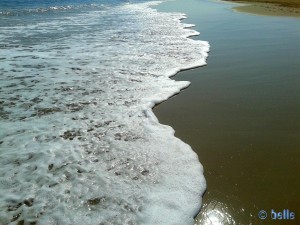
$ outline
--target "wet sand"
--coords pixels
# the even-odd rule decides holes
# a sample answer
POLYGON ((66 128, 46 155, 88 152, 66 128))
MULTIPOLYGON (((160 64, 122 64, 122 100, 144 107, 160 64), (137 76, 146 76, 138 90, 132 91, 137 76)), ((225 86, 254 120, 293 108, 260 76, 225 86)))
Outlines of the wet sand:
POLYGON ((242 2, 254 4, 259 3, 268 3, 270 7, 277 6, 286 7, 295 9, 296 8, 300 8, 300 1, 298 0, 226 0, 224 1, 237 2, 242 2))
POLYGON ((282 7, 270 7, 269 4, 246 4, 248 5, 239 6, 232 8, 239 12, 255 14, 259 15, 276 16, 295 17, 300 17, 300 9, 293 9, 282 7))
POLYGON ((300 7, 287 7, 275 4, 264 3, 256 2, 251 3, 249 2, 239 2, 238 6, 232 8, 238 12, 248 13, 260 15, 273 16, 296 17, 300 17, 300 7))
POLYGON ((191 86, 172 98, 156 107, 154 111, 161 123, 170 125, 176 130, 175 135, 190 145, 197 154, 204 167, 208 187, 203 200, 204 205, 197 219, 197 224, 233 224, 232 220, 237 224, 300 224, 300 178, 300 73, 300 47, 299 18, 282 17, 276 16, 269 17, 235 12, 232 8, 236 4, 224 4, 219 2, 202 0, 186 0, 166 3, 161 4, 158 8, 163 11, 178 11, 185 12, 189 18, 183 22, 196 24, 196 30, 201 32, 200 36, 195 38, 210 41, 211 49, 207 66, 179 73, 173 79, 191 81, 191 86), (274 220, 270 218, 272 210, 279 212, 287 209, 296 213, 296 220, 274 220), (265 220, 261 220, 257 214, 263 209, 269 214, 265 220))

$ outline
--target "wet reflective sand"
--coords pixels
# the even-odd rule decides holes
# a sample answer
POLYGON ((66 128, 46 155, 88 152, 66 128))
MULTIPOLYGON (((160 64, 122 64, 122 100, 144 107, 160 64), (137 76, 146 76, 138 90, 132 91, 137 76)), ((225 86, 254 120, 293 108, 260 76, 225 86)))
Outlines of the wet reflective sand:
POLYGON ((190 145, 198 154, 205 171, 208 187, 205 195, 203 208, 197 219, 199 224, 299 224, 300 208, 300 181, 299 177, 300 167, 300 73, 300 47, 299 18, 272 17, 244 14, 233 11, 230 4, 223 4, 219 2, 189 0, 184 2, 180 1, 160 5, 161 10, 175 10, 187 13, 188 17, 187 22, 196 24, 196 30, 200 31, 199 39, 210 41, 211 49, 207 66, 178 74, 174 79, 191 81, 191 86, 187 89, 155 108, 155 112, 161 123, 171 125, 176 131, 175 135, 190 145), (284 208, 296 213, 295 220, 281 219, 271 219, 272 212, 283 212, 284 208), (258 219, 258 215, 261 210, 265 210, 268 214, 265 220, 258 219))

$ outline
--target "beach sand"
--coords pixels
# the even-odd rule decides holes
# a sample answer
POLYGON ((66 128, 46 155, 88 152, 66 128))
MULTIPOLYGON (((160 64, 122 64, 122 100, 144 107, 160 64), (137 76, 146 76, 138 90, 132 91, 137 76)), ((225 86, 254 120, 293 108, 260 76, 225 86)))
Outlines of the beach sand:
POLYGON ((239 3, 239 5, 232 8, 235 10, 239 12, 255 14, 260 15, 274 16, 295 17, 300 17, 300 1, 299 2, 295 2, 295 4, 286 4, 289 2, 287 1, 286 1, 281 4, 275 4, 265 3, 265 1, 260 1, 258 0, 257 2, 237 1, 232 1, 238 3, 239 3))
POLYGON ((271 7, 275 5, 284 7, 293 8, 300 8, 300 1, 298 0, 224 0, 226 1, 237 2, 254 3, 252 4, 259 3, 266 3, 271 4, 273 5, 268 5, 271 7))
POLYGON ((197 224, 234 224, 254 224, 299 224, 300 208, 300 181, 299 177, 300 169, 300 103, 300 82, 299 71, 300 47, 299 18, 272 16, 263 16, 239 13, 232 9, 237 5, 211 1, 186 0, 170 2, 161 4, 158 9, 164 11, 178 11, 186 13, 188 17, 184 22, 197 24, 195 29, 201 33, 196 39, 209 41, 211 46, 207 66, 179 73, 173 79, 191 81, 191 86, 167 101, 157 106, 154 111, 161 123, 172 126, 176 131, 175 135, 190 145, 198 155, 200 161, 203 165, 207 182, 207 190, 203 200, 204 205, 197 219, 197 224), (281 212, 285 209, 296 213, 296 219, 281 221, 270 219, 272 210, 281 212), (261 210, 265 210, 269 215, 264 221, 257 216, 261 210), (216 223, 208 223, 210 218, 216 223))

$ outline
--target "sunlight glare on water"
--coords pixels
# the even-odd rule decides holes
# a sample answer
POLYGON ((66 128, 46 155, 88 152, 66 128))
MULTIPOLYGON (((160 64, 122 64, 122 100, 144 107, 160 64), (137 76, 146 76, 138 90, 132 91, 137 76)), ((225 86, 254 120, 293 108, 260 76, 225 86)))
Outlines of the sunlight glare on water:
POLYGON ((207 204, 204 204, 202 210, 198 216, 197 216, 195 225, 235 225, 236 223, 232 216, 231 216, 229 208, 226 204, 214 200, 207 204))

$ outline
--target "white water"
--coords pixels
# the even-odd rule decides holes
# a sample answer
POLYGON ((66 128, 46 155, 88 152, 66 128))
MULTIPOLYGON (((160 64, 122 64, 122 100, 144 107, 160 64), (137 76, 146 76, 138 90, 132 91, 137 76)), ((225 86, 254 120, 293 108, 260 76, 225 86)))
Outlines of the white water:
POLYGON ((160 124, 151 109, 155 104, 165 100, 190 84, 186 82, 176 82, 168 78, 179 70, 204 65, 209 46, 207 42, 193 40, 186 37, 199 34, 180 22, 184 15, 177 13, 162 13, 148 7, 159 2, 137 4, 128 4, 84 13, 45 20, 37 19, 30 23, 3 27, 0 36, 1 49, 0 54, 0 95, 1 99, 0 150, 0 224, 13 224, 34 222, 41 225, 68 224, 76 225, 91 224, 120 224, 173 225, 194 224, 193 218, 200 208, 201 198, 206 186, 201 165, 196 155, 188 145, 173 136, 174 132, 171 127, 160 124))

